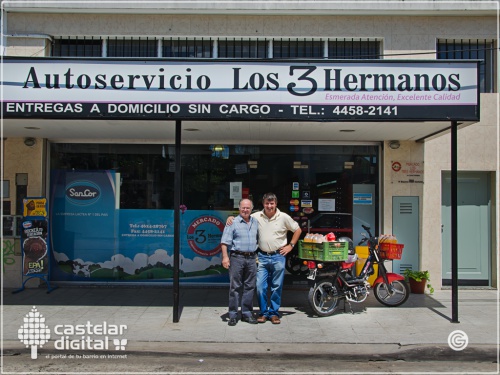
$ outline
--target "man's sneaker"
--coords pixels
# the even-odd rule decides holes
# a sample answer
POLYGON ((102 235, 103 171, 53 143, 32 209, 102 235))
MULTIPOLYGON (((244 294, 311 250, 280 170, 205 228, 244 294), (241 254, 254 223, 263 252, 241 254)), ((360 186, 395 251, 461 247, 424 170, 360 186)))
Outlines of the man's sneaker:
POLYGON ((231 318, 228 323, 229 326, 235 326, 237 323, 237 319, 235 318, 231 318))

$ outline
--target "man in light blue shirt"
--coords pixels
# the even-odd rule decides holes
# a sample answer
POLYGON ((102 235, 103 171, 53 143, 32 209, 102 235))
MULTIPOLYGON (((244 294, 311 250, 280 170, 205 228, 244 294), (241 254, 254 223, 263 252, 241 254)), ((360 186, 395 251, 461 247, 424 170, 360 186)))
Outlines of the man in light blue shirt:
POLYGON ((232 326, 237 325, 238 311, 241 300, 241 320, 253 324, 257 324, 257 321, 253 315, 253 301, 256 282, 256 274, 257 270, 256 261, 256 252, 258 245, 258 221, 250 216, 253 208, 253 203, 248 199, 242 199, 239 204, 239 214, 234 220, 231 225, 225 227, 221 241, 222 255, 222 263, 223 267, 229 270, 230 283, 229 296, 229 310, 228 308, 229 320, 228 325, 232 326), (231 248, 228 254, 228 247, 231 248))

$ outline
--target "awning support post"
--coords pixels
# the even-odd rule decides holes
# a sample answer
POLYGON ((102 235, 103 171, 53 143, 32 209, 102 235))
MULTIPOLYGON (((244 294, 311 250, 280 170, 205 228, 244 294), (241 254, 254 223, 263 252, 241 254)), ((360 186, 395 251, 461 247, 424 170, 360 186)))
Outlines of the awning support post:
POLYGON ((180 256, 180 216, 181 194, 181 127, 182 123, 180 120, 176 120, 175 131, 175 166, 174 189, 174 257, 173 290, 173 322, 175 323, 179 322, 179 278, 180 256))
POLYGON ((458 222, 457 217, 458 212, 457 207, 458 207, 457 184, 458 176, 457 169, 457 149, 458 151, 457 142, 458 125, 457 121, 452 121, 451 126, 451 261, 452 283, 452 318, 451 323, 459 323, 458 316, 458 222))

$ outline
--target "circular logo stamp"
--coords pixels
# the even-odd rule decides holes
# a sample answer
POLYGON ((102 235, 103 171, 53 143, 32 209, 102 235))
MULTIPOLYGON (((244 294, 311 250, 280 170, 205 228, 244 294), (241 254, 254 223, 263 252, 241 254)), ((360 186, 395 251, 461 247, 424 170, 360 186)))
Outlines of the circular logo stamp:
POLYGON ((396 172, 399 172, 401 169, 402 168, 401 163, 397 162, 393 162, 392 165, 392 170, 396 172))
POLYGON ((451 332, 449 336, 448 337, 448 344, 450 348, 456 351, 460 351, 465 349, 467 347, 468 343, 468 336, 464 331, 458 330, 454 330, 456 331, 451 332))
POLYGON ((223 221, 216 217, 212 216, 201 216, 192 221, 189 226, 187 232, 187 238, 189 247, 196 253, 203 256, 213 256, 219 253, 221 250, 220 242, 225 225, 223 221))

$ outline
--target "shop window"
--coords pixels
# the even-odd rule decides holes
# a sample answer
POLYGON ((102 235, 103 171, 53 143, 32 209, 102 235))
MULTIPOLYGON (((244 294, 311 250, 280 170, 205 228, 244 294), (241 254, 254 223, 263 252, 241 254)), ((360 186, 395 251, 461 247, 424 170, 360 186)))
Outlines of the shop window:
POLYGON ((81 37, 71 38, 61 38, 53 40, 52 47, 52 57, 102 57, 102 40, 99 38, 90 37, 92 38, 81 37))
MULTIPOLYGON (((312 147, 304 146, 236 145, 182 145, 182 184, 181 201, 188 209, 199 210, 213 209, 220 210, 234 210, 236 202, 231 196, 231 184, 239 183, 253 200, 256 208, 261 208, 260 198, 267 192, 272 191, 279 197, 278 207, 285 212, 290 212, 290 202, 293 183, 298 183, 301 191, 305 190, 314 202, 312 213, 318 214, 317 199, 335 199, 335 212, 352 214, 352 184, 377 184, 377 146, 330 146, 312 147)), ((119 175, 121 194, 119 208, 128 209, 172 209, 174 196, 174 145, 74 144, 53 144, 51 150, 51 169, 83 171, 102 170, 112 170, 119 175)), ((348 220, 342 216, 342 222, 335 225, 348 226, 348 220)))
POLYGON ((173 209, 173 189, 174 171, 172 155, 168 146, 164 145, 129 145, 117 144, 113 145, 61 144, 52 145, 51 170, 59 170, 92 171, 112 170, 119 176, 120 188, 119 208, 128 209, 173 209))
POLYGON ((278 39, 273 39, 273 58, 324 58, 324 42, 320 40, 278 39))
MULTIPOLYGON (((53 143, 50 149, 50 179, 51 245, 55 261, 52 266, 54 280, 96 281, 119 280, 133 281, 166 280, 173 277, 172 258, 174 251, 174 210, 175 149, 173 145, 149 144, 75 144, 53 143)), ((247 197, 253 201, 255 210, 263 210, 261 199, 265 193, 272 192, 278 196, 278 209, 287 213, 302 227, 304 236, 307 231, 325 234, 333 232, 338 236, 354 236, 361 228, 355 228, 355 215, 359 210, 354 201, 354 185, 365 184, 373 193, 370 202, 374 212, 378 212, 378 145, 353 146, 345 145, 266 145, 188 144, 182 146, 181 173, 181 218, 180 249, 182 260, 180 276, 195 281, 206 280, 227 281, 224 269, 220 265, 220 240, 227 216, 236 213, 240 198, 247 197)), ((11 221, 3 224, 12 227, 11 221)))
POLYGON ((154 38, 149 38, 144 38, 133 39, 129 38, 107 38, 107 57, 158 57, 158 41, 154 38))
POLYGON ((165 57, 194 58, 212 58, 213 41, 210 39, 196 39, 174 38, 165 38, 163 41, 162 56, 165 57))
POLYGON ((479 66, 479 73, 480 93, 491 93, 495 91, 494 82, 494 65, 495 67, 494 59, 495 49, 493 41, 481 40, 466 40, 462 39, 458 40, 455 39, 451 40, 439 40, 437 44, 437 59, 477 59, 481 60, 479 66))
POLYGON ((267 50, 268 42, 265 40, 256 40, 234 39, 229 39, 218 39, 218 57, 223 58, 267 58, 267 50))
POLYGON ((380 59, 380 41, 374 40, 357 40, 344 38, 342 39, 328 39, 328 58, 335 59, 380 59))

